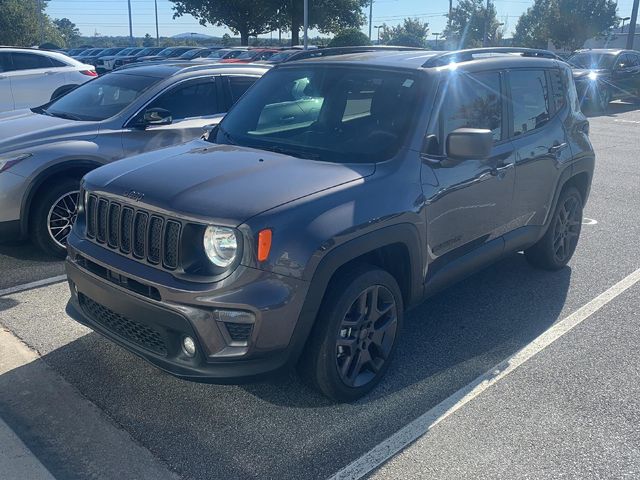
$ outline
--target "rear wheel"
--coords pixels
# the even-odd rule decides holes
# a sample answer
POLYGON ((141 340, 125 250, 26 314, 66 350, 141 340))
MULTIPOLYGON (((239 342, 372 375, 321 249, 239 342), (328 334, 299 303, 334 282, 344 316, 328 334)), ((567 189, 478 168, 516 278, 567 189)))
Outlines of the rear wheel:
POLYGON ((531 248, 525 251, 526 259, 534 266, 549 270, 556 270, 565 266, 574 254, 580 235, 582 223, 583 201, 580 192, 574 187, 567 187, 561 194, 549 227, 543 238, 531 248))
POLYGON ((43 191, 38 199, 31 216, 30 230, 34 244, 47 253, 62 258, 66 255, 66 244, 67 238, 76 219, 79 189, 79 180, 68 178, 60 181, 43 191))
POLYGON ((403 317, 403 305, 401 293, 396 281, 388 272, 372 266, 362 266, 349 271, 331 285, 321 307, 311 339, 301 365, 303 372, 323 394, 336 401, 353 401, 363 396, 377 385, 387 370, 394 352, 403 317))

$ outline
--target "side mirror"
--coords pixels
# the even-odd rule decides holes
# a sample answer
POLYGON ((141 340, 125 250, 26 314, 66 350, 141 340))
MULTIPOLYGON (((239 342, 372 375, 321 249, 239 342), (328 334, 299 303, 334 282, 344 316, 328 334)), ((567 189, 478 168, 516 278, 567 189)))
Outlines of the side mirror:
POLYGON ((137 123, 138 126, 144 128, 151 126, 170 125, 172 122, 172 116, 171 112, 165 109, 159 108, 151 108, 146 110, 145 110, 142 117, 137 123))
POLYGON ((217 135, 218 129, 218 125, 224 117, 226 115, 223 113, 219 114, 216 114, 210 117, 209 116, 211 123, 204 126, 203 129, 203 134, 201 138, 205 140, 214 139, 217 135))
POLYGON ((491 131, 486 129, 459 128, 449 134, 446 141, 446 147, 447 157, 454 160, 462 161, 471 159, 484 160, 490 158, 493 142, 493 135, 491 131))

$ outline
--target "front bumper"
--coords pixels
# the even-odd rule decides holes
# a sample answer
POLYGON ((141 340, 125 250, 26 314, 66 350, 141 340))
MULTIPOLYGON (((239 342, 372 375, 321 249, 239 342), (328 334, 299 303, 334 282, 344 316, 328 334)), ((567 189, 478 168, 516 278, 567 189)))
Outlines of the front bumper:
MULTIPOLYGON (((305 335, 294 335, 307 287, 304 282, 243 267, 231 285, 199 287, 199 290, 187 291, 153 283, 132 274, 130 270, 115 268, 93 256, 89 257, 87 250, 99 249, 122 267, 134 262, 71 234, 66 268, 71 291, 67 312, 70 316, 163 370, 186 380, 215 383, 235 383, 251 380, 281 369, 294 363, 306 339, 305 335), (232 341, 226 324, 217 321, 212 312, 220 309, 250 311, 256 316, 246 342, 232 341), (188 357, 180 347, 185 336, 195 339, 197 351, 193 358, 188 357)), ((137 274, 152 267, 137 264, 137 274)))

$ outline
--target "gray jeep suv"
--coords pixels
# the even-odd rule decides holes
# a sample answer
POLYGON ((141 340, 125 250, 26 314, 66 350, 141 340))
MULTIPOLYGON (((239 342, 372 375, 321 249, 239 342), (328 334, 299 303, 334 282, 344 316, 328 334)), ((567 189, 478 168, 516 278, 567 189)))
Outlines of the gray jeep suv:
POLYGON ((73 317, 171 374, 197 381, 224 382, 250 378, 296 364, 307 378, 333 400, 350 401, 370 391, 387 370, 399 337, 404 310, 446 286, 511 253, 522 250, 533 265, 550 270, 562 268, 573 255, 581 229, 582 210, 589 193, 595 159, 569 67, 545 51, 521 49, 481 49, 446 53, 379 51, 283 63, 268 73, 247 92, 206 139, 121 161, 93 171, 84 178, 78 220, 70 236, 66 266, 72 295, 67 311, 73 317))
POLYGON ((153 66, 140 66, 100 77, 41 107, 0 114, 0 242, 30 237, 40 247, 51 254, 63 257, 66 253, 66 240, 76 215, 77 196, 81 177, 94 168, 125 157, 185 142, 201 136, 206 125, 217 123, 223 114, 268 68, 264 66, 223 66, 177 63, 153 66))

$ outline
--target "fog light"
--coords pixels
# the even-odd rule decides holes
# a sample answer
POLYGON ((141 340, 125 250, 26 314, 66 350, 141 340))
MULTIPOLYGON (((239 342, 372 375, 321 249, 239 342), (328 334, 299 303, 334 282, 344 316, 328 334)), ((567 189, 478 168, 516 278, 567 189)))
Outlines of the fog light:
POLYGON ((196 346, 194 341, 191 337, 187 336, 186 335, 183 339, 182 344, 182 348, 185 354, 190 357, 194 357, 196 352, 196 346))

